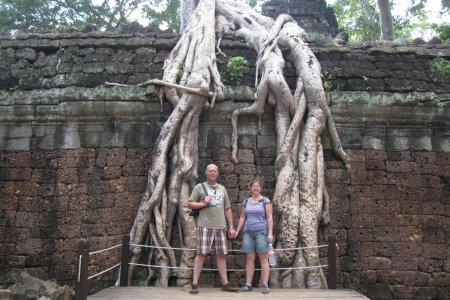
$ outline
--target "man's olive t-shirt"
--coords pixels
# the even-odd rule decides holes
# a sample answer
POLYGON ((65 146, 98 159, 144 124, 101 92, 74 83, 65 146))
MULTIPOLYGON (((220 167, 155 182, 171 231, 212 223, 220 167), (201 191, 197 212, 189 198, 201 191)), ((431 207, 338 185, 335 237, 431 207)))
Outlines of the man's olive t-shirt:
MULTIPOLYGON (((211 196, 211 200, 210 204, 206 207, 200 210, 199 216, 197 222, 197 226, 213 229, 222 229, 226 228, 226 224, 225 219, 224 210, 231 207, 227 192, 224 186, 218 184, 211 186, 206 182, 204 182, 205 187, 209 196, 211 196)), ((201 184, 197 184, 194 188, 188 201, 201 202, 205 196, 205 194, 201 184)))

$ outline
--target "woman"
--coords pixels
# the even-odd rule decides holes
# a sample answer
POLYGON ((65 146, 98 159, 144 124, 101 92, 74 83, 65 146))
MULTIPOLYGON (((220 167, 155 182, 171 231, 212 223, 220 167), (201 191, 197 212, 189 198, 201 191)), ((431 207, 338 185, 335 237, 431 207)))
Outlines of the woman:
POLYGON ((242 251, 246 253, 246 283, 240 290, 244 292, 252 291, 252 283, 255 270, 255 253, 258 253, 261 267, 261 275, 262 281, 261 292, 265 294, 270 292, 268 285, 270 267, 269 269, 268 254, 269 245, 273 240, 273 231, 272 204, 268 198, 261 195, 262 183, 260 179, 254 179, 250 184, 252 196, 244 200, 235 237, 243 229, 244 234, 243 239, 242 251))

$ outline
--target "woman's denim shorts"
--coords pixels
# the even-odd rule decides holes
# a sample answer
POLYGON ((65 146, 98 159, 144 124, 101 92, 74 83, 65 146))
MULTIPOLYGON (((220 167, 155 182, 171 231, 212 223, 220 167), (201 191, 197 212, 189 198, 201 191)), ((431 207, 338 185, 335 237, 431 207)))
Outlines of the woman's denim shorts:
POLYGON ((268 231, 266 230, 262 230, 260 231, 252 232, 246 231, 243 236, 242 252, 268 253, 268 231))

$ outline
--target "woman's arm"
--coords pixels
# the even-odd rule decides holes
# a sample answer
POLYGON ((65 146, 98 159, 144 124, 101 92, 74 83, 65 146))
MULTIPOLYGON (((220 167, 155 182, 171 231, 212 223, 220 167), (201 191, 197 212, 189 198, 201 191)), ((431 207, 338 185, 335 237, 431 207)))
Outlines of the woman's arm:
POLYGON ((267 203, 266 206, 266 217, 268 225, 268 242, 271 243, 273 242, 273 207, 272 203, 267 203))
POLYGON ((245 209, 245 208, 242 204, 240 216, 237 227, 235 237, 237 237, 237 236, 242 229, 245 223, 246 218, 245 209))

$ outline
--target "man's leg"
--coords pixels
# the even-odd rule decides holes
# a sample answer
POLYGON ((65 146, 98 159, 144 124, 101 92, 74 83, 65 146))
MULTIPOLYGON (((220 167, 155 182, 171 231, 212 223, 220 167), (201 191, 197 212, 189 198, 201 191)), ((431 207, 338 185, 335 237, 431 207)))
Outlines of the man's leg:
POLYGON ((221 254, 216 254, 216 258, 217 266, 221 279, 222 284, 224 285, 228 284, 227 271, 226 263, 226 259, 225 255, 221 254))
POLYGON ((193 277, 192 284, 194 285, 198 285, 198 282, 201 272, 204 262, 206 255, 204 254, 197 254, 194 261, 193 277))
POLYGON ((198 294, 198 283, 201 272, 206 255, 202 254, 197 254, 194 261, 194 266, 192 283, 191 290, 188 292, 191 294, 198 294))

